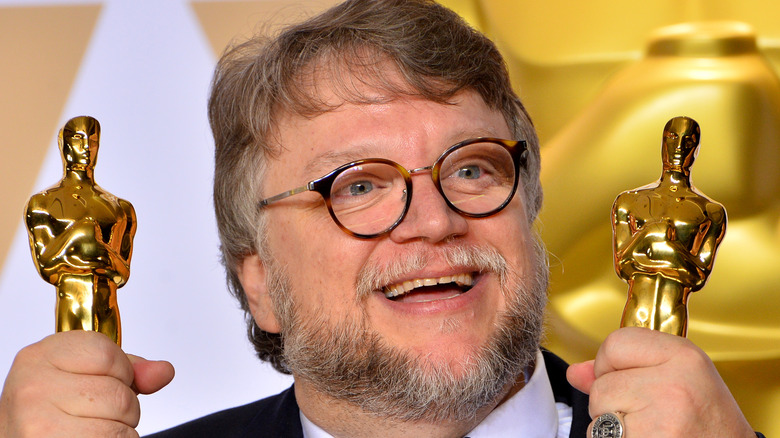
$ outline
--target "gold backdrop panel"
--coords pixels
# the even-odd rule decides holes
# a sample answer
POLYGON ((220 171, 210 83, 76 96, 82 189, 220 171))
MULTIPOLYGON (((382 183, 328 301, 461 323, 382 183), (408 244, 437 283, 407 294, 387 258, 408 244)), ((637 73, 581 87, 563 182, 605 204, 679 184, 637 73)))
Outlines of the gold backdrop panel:
POLYGON ((498 42, 509 64, 514 83, 534 119, 543 141, 548 140, 571 121, 587 106, 613 74, 641 58, 649 33, 658 28, 679 23, 718 20, 731 20, 749 23, 760 37, 759 48, 775 67, 775 71, 780 72, 780 3, 772 0, 680 0, 636 1, 592 0, 588 2, 567 0, 472 0, 479 6, 480 26, 498 42))
POLYGON ((298 0, 292 1, 284 0, 248 1, 197 1, 191 2, 191 6, 198 18, 200 24, 207 37, 216 56, 220 55, 230 43, 235 41, 240 42, 247 39, 256 33, 269 33, 285 25, 305 18, 336 4, 339 0, 298 0))

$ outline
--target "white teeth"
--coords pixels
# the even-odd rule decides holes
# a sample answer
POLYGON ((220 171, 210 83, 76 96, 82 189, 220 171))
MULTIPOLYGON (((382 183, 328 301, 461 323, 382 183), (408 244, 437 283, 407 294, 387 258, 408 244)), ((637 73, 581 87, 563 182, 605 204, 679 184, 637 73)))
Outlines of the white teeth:
POLYGON ((417 288, 425 286, 434 286, 437 284, 455 283, 459 286, 471 286, 473 283, 473 278, 471 274, 467 273, 463 273, 450 276, 444 276, 436 278, 425 278, 409 280, 385 287, 384 292, 385 296, 390 298, 402 295, 417 288))

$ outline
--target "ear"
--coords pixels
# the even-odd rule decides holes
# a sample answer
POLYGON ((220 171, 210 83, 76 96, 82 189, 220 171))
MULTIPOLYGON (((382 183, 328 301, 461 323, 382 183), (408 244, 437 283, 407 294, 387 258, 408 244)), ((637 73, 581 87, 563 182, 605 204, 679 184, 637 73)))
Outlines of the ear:
POLYGON ((268 293, 266 282, 266 270, 264 264, 256 254, 244 258, 237 270, 238 278, 247 297, 251 313, 258 326, 263 330, 270 333, 280 333, 280 326, 274 313, 271 298, 268 293))

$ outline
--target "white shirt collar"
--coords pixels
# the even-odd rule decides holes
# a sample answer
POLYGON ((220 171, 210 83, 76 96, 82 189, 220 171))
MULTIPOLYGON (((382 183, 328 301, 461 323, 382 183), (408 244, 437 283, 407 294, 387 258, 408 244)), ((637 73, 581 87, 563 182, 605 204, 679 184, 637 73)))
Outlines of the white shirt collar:
MULTIPOLYGON (((486 438, 514 436, 547 438, 556 437, 568 437, 571 423, 572 409, 566 405, 561 403, 556 404, 542 354, 538 351, 533 374, 522 389, 495 409, 474 429, 467 436, 471 438, 486 438)), ((313 423, 300 412, 304 438, 334 438, 313 423)))
POLYGON ((536 359, 536 363, 533 373, 522 389, 495 409, 478 425, 467 436, 471 438, 486 438, 514 436, 539 438, 568 437, 571 420, 571 408, 563 404, 556 404, 542 354, 539 350, 536 359))

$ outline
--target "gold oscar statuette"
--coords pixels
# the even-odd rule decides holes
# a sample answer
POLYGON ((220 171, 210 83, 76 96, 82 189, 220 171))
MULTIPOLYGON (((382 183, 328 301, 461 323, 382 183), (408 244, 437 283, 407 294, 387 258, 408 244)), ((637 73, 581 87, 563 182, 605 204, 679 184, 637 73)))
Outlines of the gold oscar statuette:
POLYGON ((662 155, 663 170, 659 180, 643 187, 621 193, 615 200, 612 211, 614 263, 618 275, 629 284, 628 296, 621 322, 621 327, 632 326, 644 327, 686 337, 688 316, 687 303, 689 294, 703 288, 712 269, 717 249, 725 234, 727 219, 725 208, 701 193, 691 183, 691 167, 698 153, 700 130, 698 123, 688 117, 675 117, 668 122, 663 130, 662 155))
POLYGON ((103 190, 94 182, 94 171, 100 140, 100 125, 96 119, 86 116, 70 119, 59 132, 58 141, 64 164, 64 175, 59 183, 33 196, 27 203, 25 218, 34 263, 43 279, 56 287, 57 295, 55 318, 57 332, 72 330, 89 330, 104 333, 121 346, 120 316, 117 301, 117 289, 128 281, 133 238, 136 230, 136 215, 131 204, 103 190))

